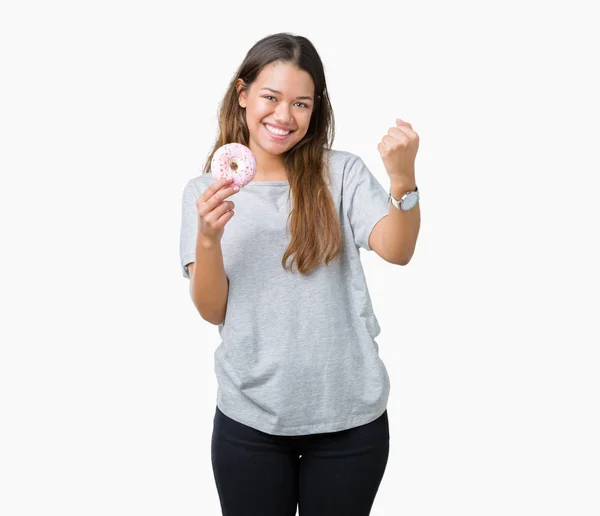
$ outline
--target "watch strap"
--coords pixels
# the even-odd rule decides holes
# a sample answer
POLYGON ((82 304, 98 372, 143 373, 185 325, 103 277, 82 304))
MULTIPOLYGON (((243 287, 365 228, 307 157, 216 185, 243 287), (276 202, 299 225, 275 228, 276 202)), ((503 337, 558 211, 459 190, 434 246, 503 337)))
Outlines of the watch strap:
POLYGON ((391 201, 394 206, 400 211, 404 211, 401 207, 402 200, 403 200, 405 196, 409 193, 416 192, 418 193, 418 186, 415 186, 415 190, 408 191, 398 200, 397 200, 393 197, 391 189, 391 184, 389 190, 388 202, 390 202, 391 201))

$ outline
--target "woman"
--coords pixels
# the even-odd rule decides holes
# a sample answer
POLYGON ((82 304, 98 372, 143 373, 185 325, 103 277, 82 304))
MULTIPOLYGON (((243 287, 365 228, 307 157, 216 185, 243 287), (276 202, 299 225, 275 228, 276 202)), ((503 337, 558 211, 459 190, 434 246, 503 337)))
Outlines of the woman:
MULTIPOLYGON (((368 515, 386 467, 389 451, 389 431, 387 409, 390 381, 374 338, 381 332, 374 314, 360 260, 359 247, 375 251, 391 263, 406 264, 412 254, 418 228, 417 211, 399 211, 388 194, 356 154, 331 149, 334 123, 321 60, 309 39, 285 33, 268 36, 252 46, 230 84, 220 110, 220 134, 204 166, 204 174, 190 180, 184 188, 180 252, 182 274, 190 280, 191 297, 202 318, 218 326, 222 341, 213 355, 218 388, 212 440, 212 464, 223 515, 294 516, 298 505, 300 516, 368 515), (258 161, 254 179, 238 191, 223 180, 215 181, 210 172, 211 157, 220 146, 234 141, 250 147, 258 161), (403 224, 412 230, 407 239, 395 236, 404 230, 403 224)), ((404 122, 401 130, 388 132, 379 148, 392 182, 392 195, 398 198, 415 189, 414 168, 403 166, 415 152, 416 133, 404 122)), ((404 210, 410 205, 411 194, 402 199, 404 210)))

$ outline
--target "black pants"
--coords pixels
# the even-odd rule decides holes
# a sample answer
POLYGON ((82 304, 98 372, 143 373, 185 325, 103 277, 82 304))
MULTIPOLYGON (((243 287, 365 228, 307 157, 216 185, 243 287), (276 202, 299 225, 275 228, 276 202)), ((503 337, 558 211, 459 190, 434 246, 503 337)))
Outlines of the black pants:
POLYGON ((296 436, 275 436, 242 424, 228 417, 216 407, 211 447, 212 465, 223 516, 295 516, 297 506, 300 516, 365 516, 369 514, 386 467, 389 453, 389 428, 387 410, 377 419, 370 423, 342 431, 296 436))

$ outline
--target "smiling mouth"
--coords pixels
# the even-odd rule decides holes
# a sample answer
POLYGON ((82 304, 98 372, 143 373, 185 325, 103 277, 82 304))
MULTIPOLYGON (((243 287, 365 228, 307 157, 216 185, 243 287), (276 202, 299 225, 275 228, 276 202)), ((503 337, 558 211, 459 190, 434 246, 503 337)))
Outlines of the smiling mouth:
POLYGON ((290 130, 287 134, 279 134, 270 130, 269 127, 273 127, 269 125, 271 124, 263 124, 268 133, 272 136, 277 139, 284 139, 294 132, 295 131, 290 130))

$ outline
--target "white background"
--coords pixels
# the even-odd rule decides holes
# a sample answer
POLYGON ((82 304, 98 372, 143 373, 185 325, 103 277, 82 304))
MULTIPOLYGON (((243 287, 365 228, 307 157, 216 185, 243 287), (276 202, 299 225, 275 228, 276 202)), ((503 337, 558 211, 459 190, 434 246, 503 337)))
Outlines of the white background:
POLYGON ((335 148, 360 155, 385 188, 390 184, 376 145, 398 117, 410 122, 421 137, 415 172, 421 196, 422 224, 415 254, 406 267, 389 264, 372 252, 361 251, 374 308, 382 330, 377 340, 390 377, 390 459, 371 513, 375 516, 600 515, 600 364, 598 248, 599 101, 597 20, 584 3, 500 2, 370 2, 361 7, 321 2, 120 2, 8 2, 0 9, 1 135, 2 307, 0 373, 0 513, 4 515, 219 515, 219 503, 211 466, 210 442, 217 395, 212 353, 220 342, 217 327, 202 320, 193 306, 178 257, 182 189, 199 172, 217 134, 217 106, 249 47, 268 34, 285 31, 309 37, 323 59, 336 122, 335 148))

